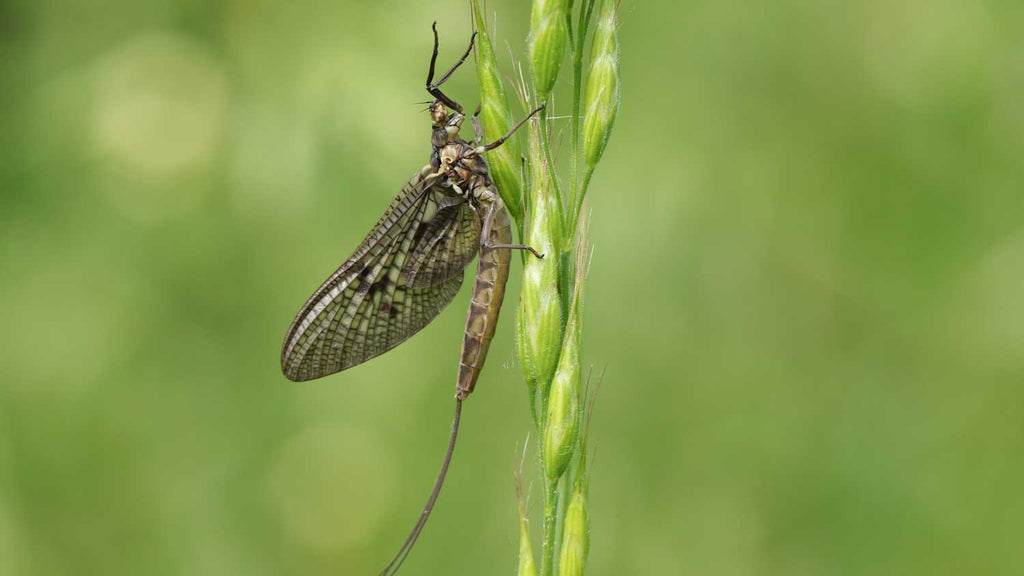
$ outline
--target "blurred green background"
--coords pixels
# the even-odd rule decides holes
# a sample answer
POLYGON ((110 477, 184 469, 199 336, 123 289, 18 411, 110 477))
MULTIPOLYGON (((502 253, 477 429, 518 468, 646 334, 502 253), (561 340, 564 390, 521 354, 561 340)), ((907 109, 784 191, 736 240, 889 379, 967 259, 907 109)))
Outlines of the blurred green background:
MULTIPOLYGON (((591 574, 1019 574, 1024 572, 1024 193, 1024 4, 967 0, 692 2, 624 0, 620 10, 624 107, 590 193, 595 246, 585 330, 585 358, 607 372, 593 426, 591 574)), ((360 240, 401 184, 427 160, 429 127, 421 104, 432 20, 439 20, 443 62, 453 61, 470 36, 468 2, 22 0, 0 3, 0 569, 3 575, 133 574, 374 574, 399 546, 428 492, 447 436, 467 292, 421 335, 386 356, 334 377, 296 386, 278 373, 279 346, 289 322, 305 298, 360 240)), ((512 574, 518 537, 511 471, 530 426, 520 371, 512 355, 515 279, 486 371, 465 412, 460 442, 445 491, 405 574, 512 574)), ((529 3, 490 0, 502 62, 523 54, 529 3)), ((472 108, 477 94, 471 69, 454 77, 449 92, 472 108)))

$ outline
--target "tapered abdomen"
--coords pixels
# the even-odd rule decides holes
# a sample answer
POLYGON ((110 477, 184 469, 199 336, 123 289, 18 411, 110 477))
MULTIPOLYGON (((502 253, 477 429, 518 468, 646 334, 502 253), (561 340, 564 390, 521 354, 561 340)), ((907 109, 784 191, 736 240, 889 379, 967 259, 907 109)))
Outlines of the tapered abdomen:
POLYGON ((456 398, 463 399, 472 392, 487 355, 490 342, 494 334, 509 273, 511 253, 507 248, 489 249, 486 245, 509 245, 512 241, 511 225, 509 215, 497 193, 488 190, 479 200, 483 220, 481 228, 482 244, 472 297, 467 317, 458 376, 456 398))

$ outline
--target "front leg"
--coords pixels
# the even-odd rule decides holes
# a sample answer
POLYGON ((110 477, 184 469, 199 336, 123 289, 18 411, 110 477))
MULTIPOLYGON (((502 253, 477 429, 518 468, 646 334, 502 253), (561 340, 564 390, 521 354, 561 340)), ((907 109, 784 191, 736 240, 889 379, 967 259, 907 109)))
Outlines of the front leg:
POLYGON ((470 145, 475 149, 480 143, 484 135, 479 117, 481 110, 481 106, 478 106, 471 118, 472 124, 474 131, 474 138, 470 145))

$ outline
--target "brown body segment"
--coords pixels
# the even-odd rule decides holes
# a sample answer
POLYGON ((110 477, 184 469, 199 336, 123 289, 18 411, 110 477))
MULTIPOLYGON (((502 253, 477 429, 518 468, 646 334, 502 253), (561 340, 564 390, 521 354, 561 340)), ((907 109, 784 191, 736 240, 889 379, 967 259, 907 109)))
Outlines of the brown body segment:
POLYGON ((481 216, 481 244, 478 266, 470 305, 468 310, 457 383, 456 398, 463 399, 473 391, 488 351, 489 345, 494 335, 510 269, 511 251, 506 248, 490 248, 496 245, 509 245, 512 241, 511 222, 507 211, 500 197, 491 186, 478 191, 477 211, 481 216))

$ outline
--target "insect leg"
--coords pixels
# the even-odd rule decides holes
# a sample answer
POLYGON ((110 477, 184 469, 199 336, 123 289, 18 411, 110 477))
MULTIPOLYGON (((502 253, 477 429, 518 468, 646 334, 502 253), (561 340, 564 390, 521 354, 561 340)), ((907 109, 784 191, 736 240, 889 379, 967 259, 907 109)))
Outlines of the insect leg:
POLYGON ((481 199, 487 206, 487 212, 482 216, 481 237, 481 247, 486 250, 495 249, 510 249, 528 250, 539 259, 544 259, 544 254, 540 253, 534 248, 528 245, 499 243, 491 244, 489 241, 494 220, 499 210, 504 210, 504 205, 500 202, 500 198, 493 192, 489 190, 485 190, 481 199), (488 200, 486 195, 493 195, 492 199, 488 200))
POLYGON ((528 120, 546 107, 546 103, 542 103, 511 129, 508 133, 491 143, 486 145, 475 148, 471 153, 478 154, 495 149, 502 144, 528 120))
POLYGON ((474 147, 478 146, 483 137, 483 132, 479 116, 482 107, 479 104, 471 118, 475 137, 471 144, 474 147))
POLYGON ((484 248, 489 249, 511 249, 526 250, 530 252, 539 259, 543 259, 545 255, 539 252, 534 248, 528 245, 510 244, 483 244, 484 248))
POLYGON ((436 26, 436 21, 432 26, 434 37, 434 45, 426 84, 426 88, 429 93, 450 108, 454 109, 461 114, 464 111, 461 105, 441 92, 440 87, 467 59, 473 48, 477 32, 473 32, 469 45, 462 57, 446 72, 435 82, 433 80, 438 52, 439 41, 436 26))

